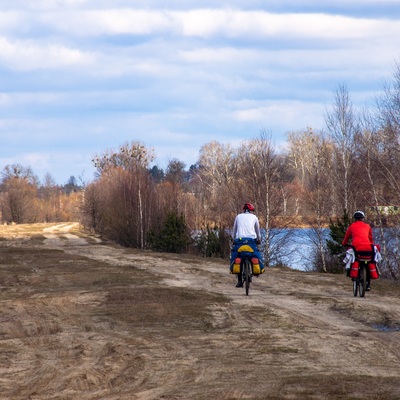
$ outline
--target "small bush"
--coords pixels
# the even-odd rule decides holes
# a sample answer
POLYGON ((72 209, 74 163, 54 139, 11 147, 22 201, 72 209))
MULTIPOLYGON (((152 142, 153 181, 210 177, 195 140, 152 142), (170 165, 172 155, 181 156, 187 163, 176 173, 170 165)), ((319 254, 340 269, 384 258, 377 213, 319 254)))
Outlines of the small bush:
POLYGON ((331 220, 329 227, 330 231, 329 233, 330 239, 327 240, 327 247, 329 251, 329 254, 327 254, 327 272, 332 273, 339 273, 343 272, 343 265, 342 261, 344 256, 345 250, 341 243, 343 241, 347 228, 351 223, 349 214, 345 210, 341 221, 338 217, 335 222, 331 220))
POLYGON ((201 232, 199 236, 196 238, 195 245, 198 253, 204 257, 224 258, 228 257, 230 252, 229 241, 229 236, 223 228, 210 228, 207 224, 206 230, 201 232))
POLYGON ((169 212, 166 216, 162 227, 159 232, 152 230, 147 236, 147 242, 150 248, 159 251, 174 253, 183 253, 187 251, 190 244, 190 236, 183 213, 179 215, 177 212, 169 212))

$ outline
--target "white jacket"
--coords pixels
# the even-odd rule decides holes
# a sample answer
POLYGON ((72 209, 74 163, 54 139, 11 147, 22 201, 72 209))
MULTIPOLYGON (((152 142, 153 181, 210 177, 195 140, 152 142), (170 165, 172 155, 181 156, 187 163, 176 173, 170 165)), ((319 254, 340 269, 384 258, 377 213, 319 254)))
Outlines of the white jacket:
POLYGON ((343 261, 346 265, 345 267, 346 269, 350 269, 351 265, 355 260, 355 253, 353 249, 351 248, 349 248, 346 252, 345 259, 344 257, 343 261))
POLYGON ((381 261, 382 259, 382 257, 379 251, 376 246, 374 246, 374 250, 375 254, 374 261, 377 263, 381 261))
POLYGON ((246 238, 261 239, 259 221, 256 215, 252 214, 248 212, 243 212, 245 213, 238 214, 235 219, 233 229, 233 235, 232 235, 234 239, 241 238, 246 238))

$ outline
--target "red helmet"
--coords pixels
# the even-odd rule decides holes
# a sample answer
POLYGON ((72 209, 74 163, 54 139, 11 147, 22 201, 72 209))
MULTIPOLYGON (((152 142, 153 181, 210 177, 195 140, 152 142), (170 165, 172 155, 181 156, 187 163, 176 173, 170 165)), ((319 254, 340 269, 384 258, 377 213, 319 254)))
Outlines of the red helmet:
POLYGON ((245 203, 243 206, 243 211, 248 211, 246 210, 254 212, 255 208, 254 207, 251 203, 245 203))

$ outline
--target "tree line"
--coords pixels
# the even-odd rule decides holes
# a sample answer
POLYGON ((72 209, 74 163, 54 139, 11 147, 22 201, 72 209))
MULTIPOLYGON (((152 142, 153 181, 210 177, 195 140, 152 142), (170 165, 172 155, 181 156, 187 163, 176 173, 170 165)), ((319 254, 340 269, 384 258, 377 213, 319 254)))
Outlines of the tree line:
POLYGON ((80 208, 82 204, 82 185, 79 185, 75 177, 72 175, 65 185, 58 185, 51 176, 50 173, 46 175, 42 184, 30 167, 26 167, 19 164, 11 164, 5 166, 0 175, 0 222, 8 224, 19 224, 24 223, 47 222, 78 221, 80 214, 80 208))
MULTIPOLYGON (((346 222, 355 210, 363 210, 374 229, 376 239, 381 245, 383 256, 382 273, 393 280, 399 277, 398 254, 400 207, 400 153, 400 66, 396 65, 393 81, 385 85, 381 96, 375 99, 375 108, 368 112, 354 107, 346 85, 341 83, 334 92, 334 102, 324 113, 325 125, 320 131, 310 127, 287 133, 287 148, 278 151, 273 144, 271 132, 262 129, 256 138, 244 141, 238 147, 213 141, 200 148, 198 161, 187 169, 185 164, 177 159, 171 159, 165 171, 152 164, 155 159, 154 151, 141 142, 131 141, 97 155, 92 160, 96 170, 96 178, 79 191, 79 218, 83 226, 125 246, 179 252, 192 252, 208 256, 228 257, 229 253, 229 229, 244 202, 249 201, 255 205, 264 233, 262 247, 266 265, 279 265, 289 258, 294 246, 286 246, 296 240, 290 228, 306 226, 313 249, 311 258, 305 263, 310 270, 334 272, 338 269, 338 258, 327 245, 327 227, 346 222)), ((6 171, 1 188, 2 220, 25 222, 12 208, 14 186, 19 190, 19 199, 41 199, 36 206, 34 216, 28 213, 24 218, 58 218, 62 208, 57 209, 55 192, 45 190, 47 185, 38 190, 33 181, 26 177, 6 171), (39 213, 40 209, 47 209, 47 215, 39 213), (29 194, 29 190, 37 190, 35 196, 29 194)), ((76 218, 74 210, 65 218, 76 218)))

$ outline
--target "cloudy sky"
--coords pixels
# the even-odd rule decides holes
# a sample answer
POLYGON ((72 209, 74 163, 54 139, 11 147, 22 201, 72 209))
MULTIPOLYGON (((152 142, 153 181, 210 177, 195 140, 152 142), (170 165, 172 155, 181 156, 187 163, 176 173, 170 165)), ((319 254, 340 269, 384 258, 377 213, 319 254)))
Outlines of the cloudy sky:
POLYGON ((287 132, 306 128, 323 129, 325 109, 333 104, 333 93, 339 84, 346 84, 354 105, 364 108, 371 108, 384 83, 392 79, 396 62, 400 60, 400 0, 275 0, 232 0, 228 1, 208 0, 0 0, 0 171, 5 165, 16 163, 31 167, 42 181, 47 172, 61 185, 72 175, 92 181, 94 171, 91 160, 94 155, 136 139, 155 150, 156 164, 163 169, 172 158, 183 161, 188 167, 197 161, 200 148, 212 140, 236 146, 245 140, 257 137, 262 129, 270 133, 277 147, 284 146, 287 132))

